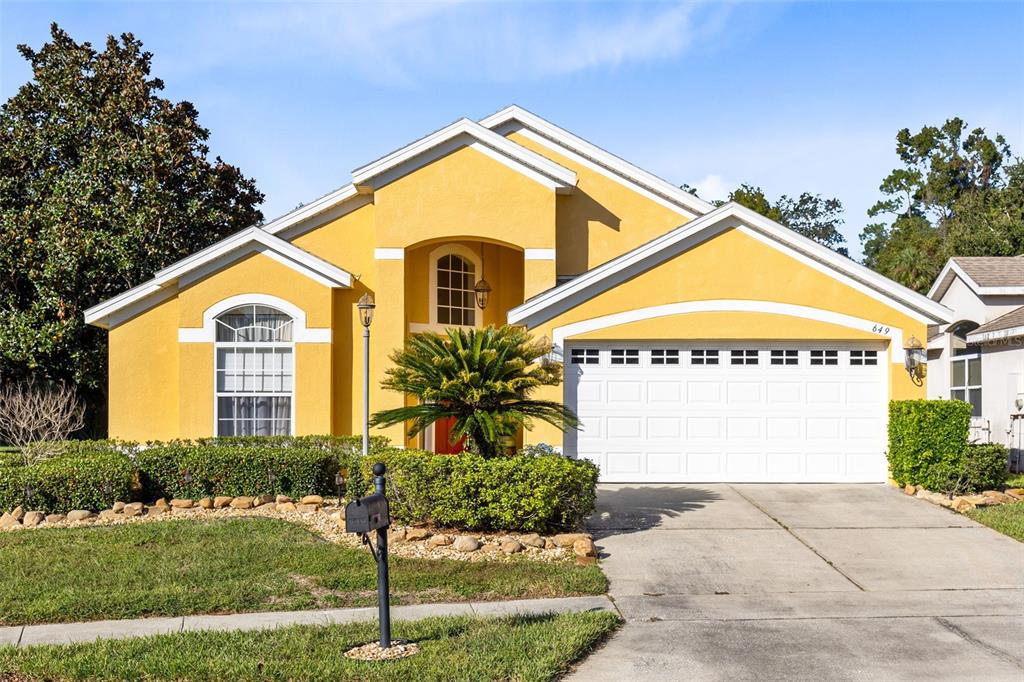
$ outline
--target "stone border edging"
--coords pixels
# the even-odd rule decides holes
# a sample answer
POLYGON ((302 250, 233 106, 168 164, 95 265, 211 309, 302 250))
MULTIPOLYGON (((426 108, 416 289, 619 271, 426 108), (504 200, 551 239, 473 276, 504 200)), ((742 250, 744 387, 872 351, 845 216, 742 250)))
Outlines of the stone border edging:
MULTIPOLYGON (((100 639, 118 639, 197 631, 248 631, 304 624, 311 625, 329 625, 374 621, 378 615, 376 607, 361 607, 302 611, 262 612, 219 615, 203 615, 29 625, 0 627, 0 645, 27 646, 94 642, 100 639)), ((608 595, 593 596, 549 598, 488 602, 421 604, 392 607, 392 617, 396 620, 414 620, 437 616, 479 616, 536 615, 551 613, 575 613, 591 611, 619 612, 608 595)))
POLYGON ((889 485, 901 490, 905 494, 919 499, 923 499, 936 505, 951 509, 959 514, 981 507, 1024 502, 1024 488, 1008 488, 1002 491, 987 490, 977 494, 957 495, 952 496, 930 491, 919 485, 911 485, 901 486, 890 478, 889 485))

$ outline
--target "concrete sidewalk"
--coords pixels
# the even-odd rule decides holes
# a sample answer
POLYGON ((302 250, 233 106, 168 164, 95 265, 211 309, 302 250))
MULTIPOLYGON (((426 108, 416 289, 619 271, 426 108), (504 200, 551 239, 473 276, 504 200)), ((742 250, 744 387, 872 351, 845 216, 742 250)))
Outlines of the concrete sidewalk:
MULTIPOLYGON (((283 612, 267 612, 221 615, 199 615, 189 616, 0 627, 0 645, 25 646, 90 642, 99 639, 112 639, 204 630, 255 630, 303 624, 324 625, 374 621, 378 615, 376 607, 283 612)), ((613 602, 606 596, 588 596, 507 601, 425 604, 392 607, 392 621, 414 620, 438 616, 482 616, 535 615, 551 613, 574 613, 590 611, 616 611, 613 602)))

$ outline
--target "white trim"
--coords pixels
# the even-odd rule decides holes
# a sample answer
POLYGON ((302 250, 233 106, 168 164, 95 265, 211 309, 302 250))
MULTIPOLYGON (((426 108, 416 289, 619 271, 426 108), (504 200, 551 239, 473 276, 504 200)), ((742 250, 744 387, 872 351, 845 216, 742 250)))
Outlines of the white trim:
POLYGON ((550 248, 526 248, 524 251, 524 260, 551 261, 556 260, 556 249, 550 248))
POLYGON ((941 287, 943 280, 951 273, 961 279, 977 296, 994 295, 1024 295, 1024 286, 982 286, 975 280, 956 262, 954 258, 950 258, 940 272, 927 295, 930 298, 943 297, 948 289, 949 284, 945 288, 941 287), (938 291, 942 288, 941 293, 938 291))
POLYGON ((311 279, 331 288, 351 288, 352 274, 257 227, 252 227, 235 234, 157 272, 152 279, 123 293, 86 310, 84 316, 86 323, 109 329, 125 320, 124 310, 131 308, 133 314, 138 314, 191 284, 253 253, 260 253, 311 279), (152 295, 162 291, 163 298, 152 295))
MULTIPOLYGON (((482 311, 477 308, 474 300, 474 325, 440 324, 437 319, 437 262, 442 256, 451 254, 460 256, 470 261, 474 266, 474 277, 481 277, 482 261, 480 256, 464 245, 451 243, 447 243, 439 246, 431 251, 428 256, 428 290, 429 322, 424 328, 417 331, 444 329, 449 327, 462 328, 482 327, 482 311)), ((411 331, 414 324, 418 325, 423 323, 413 323, 409 326, 411 331)))
POLYGON ((979 343, 986 343, 1020 336, 1024 336, 1024 325, 1015 327, 979 333, 969 333, 967 336, 967 342, 972 344, 979 343))
MULTIPOLYGON (((299 207, 262 225, 261 228, 268 233, 290 239, 308 230, 290 230, 289 228, 298 227, 303 223, 343 204, 351 199, 357 199, 361 198, 355 186, 351 183, 299 207), (288 230, 287 235, 279 234, 288 230)), ((353 205, 344 207, 343 215, 370 202, 373 198, 364 198, 353 205)))
MULTIPOLYGON (((373 195, 357 194, 353 196, 347 196, 313 214, 305 215, 300 218, 287 220, 285 226, 275 227, 271 233, 289 242, 296 238, 328 223, 355 211, 373 202, 373 195)), ((289 217, 285 216, 275 221, 275 225, 279 221, 289 217)), ((299 211, 307 207, 302 206, 299 211)))
POLYGON ((216 318, 224 312, 238 306, 249 304, 264 305, 276 308, 292 317, 293 343, 331 343, 332 328, 307 327, 305 311, 289 301, 272 295, 257 293, 238 294, 219 301, 205 310, 203 314, 203 326, 199 328, 183 327, 178 329, 178 343, 213 343, 216 339, 216 318))
POLYGON ((902 343, 902 330, 877 321, 867 320, 828 310, 772 301, 729 299, 713 300, 691 301, 667 304, 629 310, 580 321, 556 328, 552 331, 555 346, 562 348, 568 338, 602 329, 638 321, 674 315, 708 312, 750 312, 774 314, 813 320, 832 324, 873 334, 889 339, 892 364, 901 364, 905 361, 902 343))
POLYGON ((404 260, 405 256, 405 251, 404 247, 391 248, 390 246, 385 248, 374 248, 374 258, 377 260, 404 260))
POLYGON ((352 174, 353 183, 360 192, 370 192, 460 147, 474 144, 475 148, 486 153, 535 180, 541 181, 547 186, 570 191, 576 185, 576 173, 468 119, 463 118, 375 161, 355 169, 352 174))
POLYGON ((803 256, 802 263, 816 262, 819 270, 867 294, 878 297, 889 305, 924 323, 946 322, 952 318, 952 311, 940 304, 884 277, 855 262, 740 205, 730 202, 708 213, 536 297, 508 312, 509 323, 523 323, 530 327, 536 326, 624 281, 656 266, 694 246, 728 229, 747 227, 772 240, 772 245, 795 257, 803 256))
POLYGON ((663 179, 628 162, 520 107, 512 105, 481 120, 481 125, 491 129, 512 132, 509 124, 517 121, 527 130, 533 133, 529 138, 557 151, 584 165, 621 183, 625 179, 633 189, 641 189, 667 200, 673 210, 685 209, 690 217, 700 216, 715 209, 711 204, 663 179))

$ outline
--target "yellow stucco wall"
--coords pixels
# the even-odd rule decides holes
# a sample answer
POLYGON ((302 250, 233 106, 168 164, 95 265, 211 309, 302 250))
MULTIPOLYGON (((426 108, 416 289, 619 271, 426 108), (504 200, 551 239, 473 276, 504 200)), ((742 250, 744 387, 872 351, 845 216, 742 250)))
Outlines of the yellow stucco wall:
POLYGON ((172 298, 111 330, 109 334, 109 432, 112 437, 140 441, 178 437, 178 301, 172 298))
MULTIPOLYGON (((532 330, 535 334, 555 338, 555 328, 628 310, 680 302, 731 299, 775 302, 825 309, 903 330, 903 337, 926 338, 926 326, 889 305, 733 228, 583 303, 532 330)), ((702 312, 668 316, 616 326, 567 338, 640 340, 674 338, 689 339, 744 338, 771 340, 800 338, 846 340, 874 339, 887 342, 885 337, 809 319, 752 312, 702 312)), ((896 399, 924 397, 924 387, 915 385, 901 364, 889 363, 890 397, 896 399)), ((527 436, 527 442, 561 442, 557 429, 540 423, 527 436)), ((561 386, 544 389, 545 399, 562 400, 561 386)))

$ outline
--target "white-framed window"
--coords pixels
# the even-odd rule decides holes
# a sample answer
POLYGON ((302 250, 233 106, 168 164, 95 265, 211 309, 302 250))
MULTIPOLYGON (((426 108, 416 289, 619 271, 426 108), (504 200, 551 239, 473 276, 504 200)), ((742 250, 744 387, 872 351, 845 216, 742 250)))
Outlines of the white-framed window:
POLYGON ((599 364, 599 349, 591 348, 574 348, 571 350, 570 363, 578 365, 594 365, 599 364))
POLYGON ((813 366, 834 366, 838 365, 838 350, 810 350, 810 364, 813 366))
POLYGON ((878 351, 872 350, 850 350, 850 366, 864 366, 871 365, 873 366, 878 364, 878 351))
POLYGON ((218 436, 288 435, 292 433, 293 416, 294 366, 293 317, 268 305, 246 304, 232 308, 216 317, 215 351, 215 416, 218 436))
POLYGON ((691 365, 719 365, 719 351, 716 349, 694 349, 690 351, 690 357, 691 365))
POLYGON ((730 357, 730 363, 733 365, 758 365, 759 351, 755 349, 737 349, 735 350, 731 350, 730 357))
POLYGON ((982 375, 981 358, 980 354, 967 354, 956 356, 950 360, 950 398, 969 402, 972 406, 972 416, 977 417, 982 416, 982 375))
POLYGON ((476 311, 474 286, 476 281, 476 266, 470 259, 455 253, 447 253, 437 258, 434 264, 436 275, 436 306, 435 311, 437 323, 443 325, 476 326, 476 311))
POLYGON ((611 359, 610 361, 612 365, 639 365, 639 349, 611 349, 611 359))
POLYGON ((676 349, 651 349, 650 361, 652 365, 676 365, 680 364, 680 351, 676 349))
POLYGON ((787 350, 774 349, 770 351, 770 365, 798 365, 799 359, 799 354, 798 350, 787 350))

